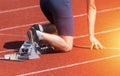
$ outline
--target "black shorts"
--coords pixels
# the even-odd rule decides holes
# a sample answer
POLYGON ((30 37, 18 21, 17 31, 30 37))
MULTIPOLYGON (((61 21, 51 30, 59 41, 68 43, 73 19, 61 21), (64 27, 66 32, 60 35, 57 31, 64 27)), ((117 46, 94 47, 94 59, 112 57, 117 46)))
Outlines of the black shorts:
POLYGON ((40 4, 41 10, 42 10, 44 14, 51 23, 56 25, 57 30, 59 35, 69 36, 73 36, 74 30, 74 19, 72 13, 72 0, 40 0, 40 4))

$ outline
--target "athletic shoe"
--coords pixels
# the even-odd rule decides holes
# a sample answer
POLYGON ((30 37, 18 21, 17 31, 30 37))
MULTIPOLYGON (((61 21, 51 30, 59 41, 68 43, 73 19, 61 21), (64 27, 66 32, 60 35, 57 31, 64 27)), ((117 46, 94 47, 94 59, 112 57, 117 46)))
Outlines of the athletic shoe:
POLYGON ((39 24, 35 24, 30 28, 33 28, 40 31, 41 32, 45 31, 44 30, 43 26, 39 24))
POLYGON ((28 30, 27 34, 30 41, 30 43, 34 44, 38 43, 37 44, 39 43, 39 39, 37 35, 36 30, 34 28, 30 28, 32 29, 28 30))
POLYGON ((40 44, 38 44, 40 40, 39 39, 37 35, 36 30, 33 28, 31 28, 27 33, 29 39, 31 44, 33 44, 37 53, 38 54, 42 54, 38 51, 39 45, 40 44))

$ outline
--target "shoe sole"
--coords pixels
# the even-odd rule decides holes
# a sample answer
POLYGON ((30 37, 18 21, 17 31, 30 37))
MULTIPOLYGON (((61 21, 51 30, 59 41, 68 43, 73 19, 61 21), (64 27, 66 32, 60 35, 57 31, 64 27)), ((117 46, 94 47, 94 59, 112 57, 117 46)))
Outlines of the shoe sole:
POLYGON ((27 33, 29 39, 31 44, 35 43, 34 42, 33 35, 32 36, 32 31, 30 29, 27 33))
POLYGON ((37 44, 38 46, 39 42, 39 39, 37 35, 35 30, 33 29, 35 28, 31 28, 28 32, 27 34, 28 34, 29 39, 32 44, 37 44))

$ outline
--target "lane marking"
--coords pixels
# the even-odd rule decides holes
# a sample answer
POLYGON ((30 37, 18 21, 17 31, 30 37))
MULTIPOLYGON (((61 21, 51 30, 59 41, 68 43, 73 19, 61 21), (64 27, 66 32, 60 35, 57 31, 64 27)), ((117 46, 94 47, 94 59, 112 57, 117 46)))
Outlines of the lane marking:
POLYGON ((8 10, 0 11, 0 14, 13 12, 24 10, 34 8, 39 7, 39 5, 33 5, 35 6, 31 6, 20 8, 12 9, 8 10))
MULTIPOLYGON (((108 50, 119 50, 120 52, 120 48, 114 47, 105 47, 102 49, 100 50, 105 50, 103 49, 108 50)), ((90 49, 91 46, 86 46, 74 45, 76 44, 72 45, 77 48, 86 48, 90 49)))
POLYGON ((104 49, 115 50, 119 50, 120 52, 120 48, 115 48, 111 47, 107 47, 104 49))
POLYGON ((14 29, 25 27, 30 26, 37 23, 43 24, 41 23, 48 23, 48 21, 41 21, 43 22, 39 22, 28 24, 16 26, 6 28, 0 29, 0 31, 4 31, 14 29))
POLYGON ((8 50, 0 51, 0 53, 10 52, 14 52, 18 50, 12 49, 10 50, 8 50))
POLYGON ((116 55, 110 56, 100 58, 87 61, 85 61, 77 63, 70 64, 62 66, 55 67, 42 70, 38 71, 31 72, 17 75, 18 76, 26 76, 30 75, 43 73, 56 70, 61 69, 68 68, 81 65, 91 63, 105 60, 113 58, 120 57, 120 54, 116 55))
POLYGON ((20 34, 0 34, 2 37, 2 35, 5 36, 10 36, 21 37, 26 37, 26 35, 20 34))
MULTIPOLYGON (((116 29, 107 30, 99 32, 96 32, 95 35, 108 33, 116 31, 120 31, 120 28, 114 28, 116 29)), ((90 35, 87 34, 86 35, 76 36, 74 37, 75 39, 80 38, 86 37, 90 35)))
MULTIPOLYGON (((24 27, 29 26, 34 24, 36 23, 32 23, 30 24, 20 25, 11 27, 5 28, 0 29, 0 31, 3 31, 12 29, 24 27)), ((101 10, 96 13, 99 13, 108 12, 116 10, 119 10, 120 8, 120 7, 116 7, 114 8, 101 10)), ((88 14, 84 13, 86 14, 74 15, 74 19, 75 18, 83 16, 86 16, 88 14)), ((38 23, 48 23, 48 21, 42 21, 40 22, 35 22, 38 23)))
MULTIPOLYGON (((120 10, 120 7, 114 7, 116 8, 106 9, 98 11, 96 12, 98 13, 102 13, 111 11, 120 10)), ((82 14, 73 16, 75 17, 79 17, 86 16, 88 14, 86 13, 82 14)))

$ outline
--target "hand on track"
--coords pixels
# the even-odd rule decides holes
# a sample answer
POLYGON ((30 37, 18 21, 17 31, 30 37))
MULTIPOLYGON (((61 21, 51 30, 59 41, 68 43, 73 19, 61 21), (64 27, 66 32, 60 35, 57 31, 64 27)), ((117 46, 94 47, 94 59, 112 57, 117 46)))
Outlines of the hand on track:
POLYGON ((91 48, 89 49, 93 50, 94 48, 98 50, 99 49, 103 49, 104 48, 97 38, 94 36, 90 36, 91 48))

